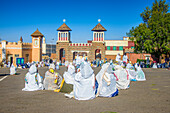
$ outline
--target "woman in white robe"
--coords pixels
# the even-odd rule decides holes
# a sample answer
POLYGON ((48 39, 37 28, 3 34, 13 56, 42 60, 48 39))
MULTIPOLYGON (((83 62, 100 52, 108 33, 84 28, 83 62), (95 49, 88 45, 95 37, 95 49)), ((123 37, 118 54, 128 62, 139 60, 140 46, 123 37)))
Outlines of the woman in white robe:
POLYGON ((56 65, 56 69, 59 70, 60 69, 59 66, 59 62, 57 62, 56 65))
POLYGON ((157 68, 157 66, 155 62, 152 68, 157 68))
POLYGON ((101 70, 100 71, 96 76, 96 78, 98 85, 97 92, 96 96, 107 97, 113 97, 117 95, 118 95, 118 89, 116 87, 116 78, 113 73, 112 68, 112 66, 108 63, 103 65, 101 70))
POLYGON ((130 82, 129 76, 128 72, 119 65, 116 65, 114 73, 117 78, 116 85, 117 88, 120 89, 125 89, 129 88, 130 82))
POLYGON ((60 73, 57 73, 53 70, 55 70, 55 65, 51 64, 50 65, 49 69, 45 74, 44 83, 43 81, 44 85, 43 83, 45 90, 54 90, 59 89, 61 84, 62 78, 59 74, 60 73))
POLYGON ((66 72, 64 72, 63 76, 65 80, 66 83, 69 84, 74 84, 75 70, 75 68, 72 64, 71 62, 68 67, 68 71, 66 72))
POLYGON ((140 68, 140 64, 138 67, 138 64, 135 64, 136 72, 137 70, 136 79, 138 81, 145 81, 146 80, 145 75, 141 67, 140 68))
POLYGON ((129 77, 131 81, 136 81, 136 77, 137 73, 135 70, 135 69, 132 65, 131 63, 128 63, 126 67, 127 72, 128 70, 129 77))
POLYGON ((123 62, 127 63, 128 58, 126 54, 127 53, 124 53, 123 58, 123 62))
POLYGON ((69 63, 68 61, 65 61, 65 66, 68 67, 69 63))
POLYGON ((93 72, 94 72, 90 66, 87 62, 84 62, 84 63, 80 65, 80 70, 75 76, 75 81, 73 87, 74 95, 75 99, 80 100, 87 100, 95 98, 95 76, 93 72))
POLYGON ((21 89, 24 91, 30 91, 43 90, 43 88, 42 79, 39 73, 37 73, 37 69, 35 65, 32 65, 29 70, 29 71, 25 76, 25 88, 21 89))
POLYGON ((78 69, 80 65, 82 61, 82 60, 79 55, 77 55, 76 60, 76 65, 78 69))
POLYGON ((16 73, 16 69, 14 65, 12 64, 10 68, 10 75, 15 75, 16 73))
POLYGON ((120 62, 121 58, 120 53, 118 53, 116 57, 116 61, 119 62, 120 62))

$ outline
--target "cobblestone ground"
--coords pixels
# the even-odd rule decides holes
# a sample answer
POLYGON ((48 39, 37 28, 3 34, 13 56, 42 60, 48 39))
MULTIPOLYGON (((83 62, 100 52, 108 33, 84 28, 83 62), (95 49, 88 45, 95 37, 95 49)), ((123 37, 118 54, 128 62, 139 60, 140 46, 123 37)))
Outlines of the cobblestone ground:
MULTIPOLYGON (((44 91, 25 92, 21 90, 24 88, 24 77, 28 70, 28 69, 17 69, 17 75, 13 76, 9 75, 9 68, 0 68, 0 108, 0 113, 97 113, 104 112, 129 113, 170 113, 170 70, 160 69, 143 69, 146 75, 147 81, 141 82, 131 82, 129 89, 125 90, 120 90, 118 96, 111 98, 103 98, 99 97, 92 100, 84 101, 80 101, 73 99, 66 98, 63 93, 56 93, 52 91, 44 91), (2 81, 1 79, 4 78, 2 81)), ((49 68, 38 68, 39 72, 44 78, 44 74, 49 68)), ((65 67, 61 67, 58 72, 62 75, 66 69, 65 67)), ((94 68, 95 73, 96 75, 101 68, 94 68)))

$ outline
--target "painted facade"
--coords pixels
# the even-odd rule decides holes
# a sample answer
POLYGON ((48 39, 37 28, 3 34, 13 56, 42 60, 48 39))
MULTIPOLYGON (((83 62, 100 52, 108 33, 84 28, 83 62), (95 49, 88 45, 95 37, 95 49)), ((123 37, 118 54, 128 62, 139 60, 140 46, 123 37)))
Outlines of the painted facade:
POLYGON ((6 40, 1 41, 0 46, 0 61, 6 60, 6 61, 14 64, 15 66, 16 64, 16 58, 24 58, 24 62, 41 61, 42 59, 42 40, 43 34, 39 32, 38 28, 33 34, 31 34, 32 39, 32 43, 25 43, 22 41, 22 37, 21 36, 20 41, 16 42, 12 42, 4 41, 6 40))
POLYGON ((124 53, 127 53, 129 58, 130 59, 132 63, 134 63, 139 59, 144 59, 148 58, 152 59, 150 54, 135 54, 134 51, 134 42, 130 41, 128 37, 123 37, 123 40, 105 40, 105 33, 107 30, 99 23, 92 29, 93 35, 92 40, 91 40, 86 43, 73 43, 72 44, 70 35, 72 30, 64 23, 57 29, 58 33, 58 38, 56 44, 56 45, 45 44, 45 40, 44 35, 37 29, 32 35, 31 33, 32 39, 32 43, 24 43, 22 40, 22 36, 19 42, 13 42, 1 41, 0 46, 0 62, 4 59, 7 61, 13 62, 15 66, 16 62, 16 58, 24 58, 25 62, 40 61, 42 61, 42 57, 47 58, 49 58, 49 56, 54 60, 59 61, 61 60, 62 62, 67 61, 72 62, 76 57, 78 53, 81 57, 83 56, 87 57, 89 61, 92 61, 98 59, 106 59, 104 58, 111 59, 115 59, 117 54, 120 53, 121 57, 122 57, 124 53), (44 56, 41 56, 48 53, 49 55, 44 56))

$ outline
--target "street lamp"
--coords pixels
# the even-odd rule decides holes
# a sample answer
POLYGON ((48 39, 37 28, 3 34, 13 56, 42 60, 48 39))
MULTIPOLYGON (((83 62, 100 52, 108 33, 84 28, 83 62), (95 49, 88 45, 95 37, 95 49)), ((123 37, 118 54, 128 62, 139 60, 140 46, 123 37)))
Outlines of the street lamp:
POLYGON ((52 53, 52 42, 54 41, 54 37, 51 41, 51 55, 52 53))

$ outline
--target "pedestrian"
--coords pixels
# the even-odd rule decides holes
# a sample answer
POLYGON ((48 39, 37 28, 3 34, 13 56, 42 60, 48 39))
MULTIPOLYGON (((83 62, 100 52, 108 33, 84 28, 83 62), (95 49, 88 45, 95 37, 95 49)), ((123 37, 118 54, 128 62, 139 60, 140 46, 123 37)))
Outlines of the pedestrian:
POLYGON ((127 63, 128 58, 126 54, 127 53, 124 53, 123 58, 123 62, 127 63))

